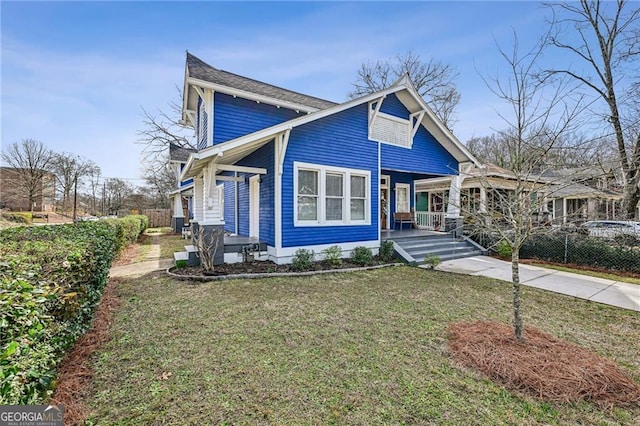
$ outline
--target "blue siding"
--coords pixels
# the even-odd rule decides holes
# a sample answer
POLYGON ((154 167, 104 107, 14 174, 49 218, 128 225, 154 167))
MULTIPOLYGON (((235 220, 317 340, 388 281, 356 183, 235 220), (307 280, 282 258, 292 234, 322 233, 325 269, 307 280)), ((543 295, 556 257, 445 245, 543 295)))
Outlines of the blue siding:
POLYGON ((398 98, 395 94, 391 94, 384 98, 380 111, 381 112, 400 118, 405 119, 409 119, 409 112, 404 105, 398 98))
MULTIPOLYGON (((274 161, 274 143, 271 142, 236 163, 237 165, 263 168, 267 169, 267 175, 261 175, 260 192, 260 198, 259 239, 271 246, 275 246, 275 215, 274 180, 275 176, 274 161)), ((238 235, 249 236, 249 185, 248 180, 251 174, 239 173, 239 176, 246 178, 244 182, 238 183, 238 235)))
POLYGON ((378 197, 379 187, 378 164, 378 144, 368 139, 367 105, 364 104, 293 129, 291 133, 283 167, 282 186, 282 239, 283 247, 291 247, 321 244, 337 244, 350 242, 378 240, 379 208, 378 197), (371 172, 370 192, 371 225, 337 226, 316 226, 294 227, 294 199, 295 195, 293 185, 294 161, 306 162, 321 165, 366 170, 371 172))
POLYGON ((388 144, 381 144, 381 160, 382 168, 400 171, 412 172, 437 175, 446 175, 457 174, 458 167, 458 163, 454 157, 421 125, 414 138, 412 150, 405 148, 388 144))
POLYGON ((180 181, 180 188, 184 187, 188 185, 193 184, 193 178, 189 178, 189 179, 182 181, 180 181))
POLYGON ((215 93, 214 98, 214 145, 290 120, 297 117, 305 115, 305 113, 297 113, 292 110, 256 102, 220 93, 215 93))

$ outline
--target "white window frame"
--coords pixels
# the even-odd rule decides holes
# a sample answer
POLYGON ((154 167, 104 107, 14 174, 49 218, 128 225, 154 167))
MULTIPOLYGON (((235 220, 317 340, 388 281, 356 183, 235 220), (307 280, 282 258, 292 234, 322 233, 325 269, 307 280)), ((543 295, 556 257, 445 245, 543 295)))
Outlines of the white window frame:
POLYGON ((321 226, 358 226, 371 224, 371 171, 337 167, 320 165, 300 162, 294 162, 293 175, 293 204, 294 226, 298 227, 321 226), (312 171, 318 173, 318 211, 317 220, 298 220, 298 175, 300 170, 312 171), (343 211, 342 220, 326 220, 326 174, 341 174, 343 177, 343 211), (351 220, 351 175, 365 177, 365 220, 351 220))
POLYGON ((411 185, 407 183, 396 183, 395 188, 395 212, 397 213, 402 212, 409 213, 411 208, 411 185), (406 198, 407 210, 399 210, 398 205, 399 205, 398 196, 399 189, 406 189, 406 194, 407 194, 406 198))

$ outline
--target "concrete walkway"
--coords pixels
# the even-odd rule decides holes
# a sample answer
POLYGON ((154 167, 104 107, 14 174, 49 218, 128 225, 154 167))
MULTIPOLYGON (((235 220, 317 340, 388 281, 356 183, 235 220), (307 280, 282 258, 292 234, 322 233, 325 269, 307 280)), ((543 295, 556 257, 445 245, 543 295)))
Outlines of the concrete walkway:
MULTIPOLYGON (((538 288, 600 303, 640 312, 640 285, 619 282, 611 280, 571 273, 535 266, 520 264, 520 281, 522 285, 538 288)), ((511 282, 511 263, 486 256, 473 257, 446 261, 437 266, 436 270, 493 278, 505 281, 511 282)))
POLYGON ((150 249, 146 256, 144 261, 126 265, 113 267, 110 270, 109 276, 113 278, 118 277, 136 278, 158 270, 163 270, 172 265, 173 261, 172 259, 160 259, 160 239, 159 235, 153 235, 150 249))

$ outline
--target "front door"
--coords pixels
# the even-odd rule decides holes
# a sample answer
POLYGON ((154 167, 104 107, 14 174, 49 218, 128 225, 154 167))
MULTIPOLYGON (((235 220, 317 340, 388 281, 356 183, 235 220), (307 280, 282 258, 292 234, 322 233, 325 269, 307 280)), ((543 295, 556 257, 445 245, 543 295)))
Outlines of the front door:
POLYGON ((260 200, 260 175, 256 175, 251 177, 249 181, 249 208, 250 212, 249 217, 249 236, 253 238, 259 238, 259 212, 260 208, 259 204, 260 200))

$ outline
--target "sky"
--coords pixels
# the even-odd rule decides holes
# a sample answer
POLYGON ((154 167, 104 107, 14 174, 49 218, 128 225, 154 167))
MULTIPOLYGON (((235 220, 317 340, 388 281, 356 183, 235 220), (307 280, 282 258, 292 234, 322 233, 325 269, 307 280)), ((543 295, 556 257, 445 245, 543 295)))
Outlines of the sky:
POLYGON ((459 74, 456 83, 461 96, 453 132, 463 142, 474 136, 486 136, 505 126, 496 112, 504 108, 483 81, 507 73, 495 43, 510 50, 515 29, 523 49, 531 46, 545 30, 549 11, 536 2, 152 2, 23 2, 1 1, 1 147, 29 138, 39 140, 54 151, 81 155, 101 166, 103 176, 130 179, 132 183, 141 184, 141 145, 136 143, 143 119, 142 111, 169 111, 170 100, 179 100, 183 81, 186 49, 214 67, 296 91, 338 102, 346 101, 361 64, 409 52, 452 65, 459 74))

